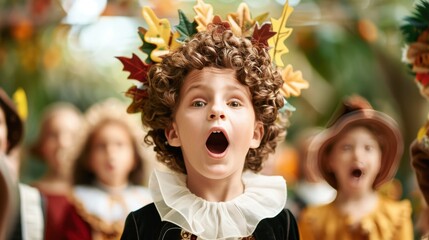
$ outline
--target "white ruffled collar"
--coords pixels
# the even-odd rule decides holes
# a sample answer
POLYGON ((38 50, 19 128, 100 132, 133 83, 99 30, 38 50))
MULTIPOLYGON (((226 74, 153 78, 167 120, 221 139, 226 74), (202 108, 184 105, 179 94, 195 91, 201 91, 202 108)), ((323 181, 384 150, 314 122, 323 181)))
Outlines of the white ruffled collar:
POLYGON ((194 234, 203 239, 228 239, 248 236, 252 234, 261 220, 274 217, 284 209, 287 196, 285 180, 279 176, 267 176, 256 174, 250 171, 244 172, 242 178, 245 189, 243 194, 227 202, 209 202, 197 196, 190 192, 186 185, 186 175, 182 174, 163 172, 155 169, 150 180, 150 188, 155 205, 163 221, 169 221, 181 227, 185 230, 194 234))

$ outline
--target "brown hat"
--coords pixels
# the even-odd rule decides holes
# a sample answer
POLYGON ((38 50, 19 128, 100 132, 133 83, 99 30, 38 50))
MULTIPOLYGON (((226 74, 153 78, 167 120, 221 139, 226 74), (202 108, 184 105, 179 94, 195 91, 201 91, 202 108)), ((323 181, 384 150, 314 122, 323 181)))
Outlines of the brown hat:
POLYGON ((380 170, 373 184, 374 190, 391 179, 395 175, 398 168, 403 151, 403 146, 402 137, 397 124, 391 117, 381 112, 374 110, 370 104, 366 100, 356 95, 345 99, 335 115, 329 122, 326 129, 316 136, 310 147, 310 160, 317 164, 323 177, 333 188, 338 189, 338 184, 334 174, 329 168, 327 163, 331 148, 339 136, 346 130, 353 126, 366 126, 371 128, 379 141, 382 153, 380 170))
POLYGON ((3 110, 5 114, 8 134, 7 135, 8 145, 6 154, 7 153, 9 153, 11 149, 13 149, 20 141, 22 137, 23 133, 23 124, 19 116, 14 103, 13 102, 2 88, 0 88, 0 106, 2 110, 3 110))

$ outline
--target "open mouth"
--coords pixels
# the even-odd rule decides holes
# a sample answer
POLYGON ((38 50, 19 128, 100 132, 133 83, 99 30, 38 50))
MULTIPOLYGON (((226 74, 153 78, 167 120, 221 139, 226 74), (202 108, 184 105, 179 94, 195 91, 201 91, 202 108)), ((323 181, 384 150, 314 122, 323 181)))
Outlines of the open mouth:
POLYGON ((220 131, 213 131, 210 135, 206 142, 206 146, 209 151, 213 153, 218 154, 223 153, 227 148, 229 144, 227 139, 224 134, 220 131))
POLYGON ((351 175, 356 178, 360 178, 363 174, 363 171, 360 169, 354 169, 351 171, 351 175))

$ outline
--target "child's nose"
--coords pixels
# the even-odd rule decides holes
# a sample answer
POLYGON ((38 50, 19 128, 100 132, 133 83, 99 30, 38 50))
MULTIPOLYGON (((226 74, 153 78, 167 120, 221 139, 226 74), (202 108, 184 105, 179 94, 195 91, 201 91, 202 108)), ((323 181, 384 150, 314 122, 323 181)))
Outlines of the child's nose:
POLYGON ((361 161, 364 157, 364 152, 363 150, 359 148, 355 148, 354 153, 354 157, 356 161, 361 161))
POLYGON ((224 119, 225 119, 225 115, 221 113, 211 113, 209 116, 209 120, 224 119))
POLYGON ((214 120, 221 119, 225 119, 225 115, 221 107, 217 106, 213 106, 210 112, 209 113, 208 120, 214 120))

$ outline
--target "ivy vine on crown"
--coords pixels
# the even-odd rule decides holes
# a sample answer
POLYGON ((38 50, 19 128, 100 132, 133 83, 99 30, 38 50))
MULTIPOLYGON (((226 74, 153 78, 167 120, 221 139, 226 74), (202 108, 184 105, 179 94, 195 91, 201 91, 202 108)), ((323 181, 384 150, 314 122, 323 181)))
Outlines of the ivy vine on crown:
MULTIPOLYGON (((187 18, 183 11, 178 10, 179 18, 179 24, 174 27, 175 31, 172 31, 170 23, 167 19, 159 19, 150 7, 143 7, 142 14, 149 28, 138 27, 138 33, 143 43, 139 49, 147 55, 146 59, 143 62, 136 54, 132 54, 132 58, 122 57, 117 57, 123 65, 123 70, 130 72, 128 79, 138 80, 138 83, 128 89, 125 95, 133 100, 126 112, 133 113, 141 112, 141 101, 148 96, 146 89, 147 79, 147 74, 151 66, 162 61, 162 56, 176 49, 180 46, 188 39, 198 32, 205 31, 211 24, 222 25, 227 29, 231 29, 234 35, 240 37, 244 37, 250 39, 253 45, 268 49, 273 64, 280 68, 284 68, 281 73, 284 83, 280 90, 284 97, 298 96, 301 94, 301 90, 309 87, 309 83, 304 80, 300 71, 294 71, 291 65, 284 67, 282 56, 289 51, 284 41, 289 37, 292 32, 292 28, 287 28, 286 23, 293 9, 286 1, 280 18, 276 19, 272 18, 270 22, 263 22, 268 18, 268 13, 261 14, 252 19, 247 3, 241 3, 236 12, 227 14, 226 21, 222 21, 221 17, 213 14, 213 7, 202 0, 197 0, 197 4, 193 8, 196 14, 192 22, 187 18)), ((285 108, 293 112, 294 109, 285 99, 285 108)))

